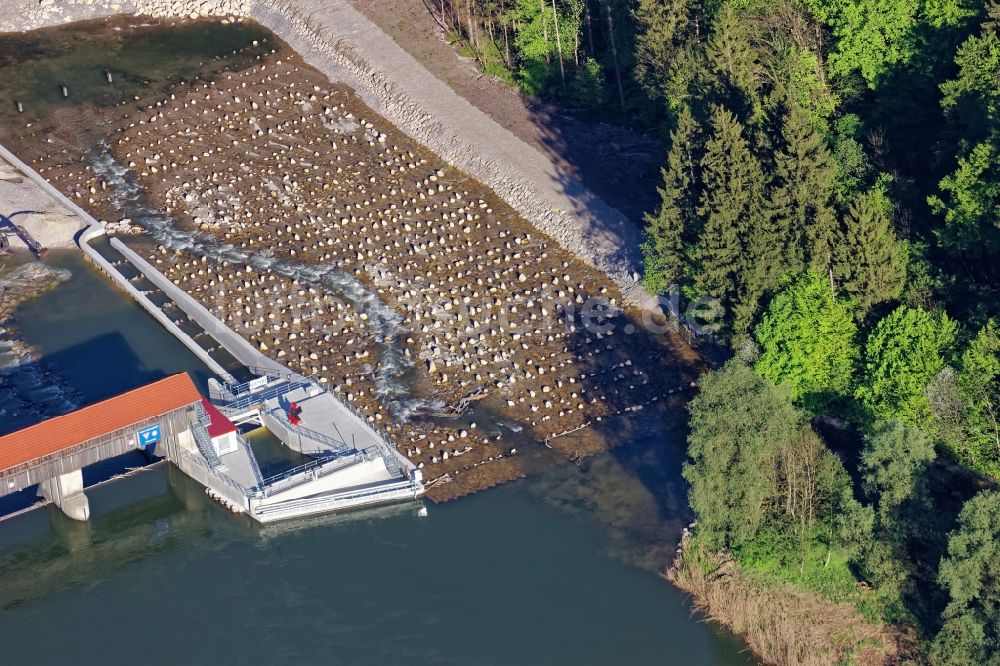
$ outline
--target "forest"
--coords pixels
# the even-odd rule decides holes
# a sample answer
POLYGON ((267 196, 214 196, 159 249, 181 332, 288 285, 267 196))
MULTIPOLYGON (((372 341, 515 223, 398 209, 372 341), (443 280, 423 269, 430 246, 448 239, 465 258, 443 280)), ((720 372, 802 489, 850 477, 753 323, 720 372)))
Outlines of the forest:
POLYGON ((666 137, 659 208, 645 216, 644 284, 651 293, 715 299, 724 315, 711 326, 713 342, 730 350, 732 359, 704 377, 690 408, 689 459, 685 467, 699 545, 730 552, 743 567, 764 579, 791 583, 833 600, 854 603, 872 619, 913 628, 930 664, 1000 663, 1000 336, 1000 5, 966 0, 427 0, 452 39, 488 72, 521 88, 525 93, 666 137))

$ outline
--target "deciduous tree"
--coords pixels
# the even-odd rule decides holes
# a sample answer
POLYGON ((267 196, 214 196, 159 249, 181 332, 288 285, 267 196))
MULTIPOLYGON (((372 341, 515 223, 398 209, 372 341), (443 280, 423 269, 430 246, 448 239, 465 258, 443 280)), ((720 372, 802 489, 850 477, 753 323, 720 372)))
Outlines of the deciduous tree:
POLYGON ((860 401, 876 418, 889 419, 896 417, 913 425, 926 425, 931 415, 926 390, 929 383, 946 364, 946 356, 955 340, 956 324, 944 314, 936 315, 923 310, 901 306, 879 321, 865 344, 864 376, 856 394, 860 401))
POLYGON ((763 351, 756 365, 758 373, 776 384, 788 384, 794 397, 811 410, 819 407, 836 397, 850 394, 853 375, 860 353, 856 340, 857 330, 850 304, 834 295, 827 277, 815 272, 808 272, 790 284, 772 300, 767 312, 754 332, 763 351))

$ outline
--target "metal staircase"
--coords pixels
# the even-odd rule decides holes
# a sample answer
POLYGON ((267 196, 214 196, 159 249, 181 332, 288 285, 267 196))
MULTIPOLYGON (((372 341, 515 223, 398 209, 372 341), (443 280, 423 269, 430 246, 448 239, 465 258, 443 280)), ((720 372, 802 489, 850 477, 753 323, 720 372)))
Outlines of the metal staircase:
POLYGON ((221 460, 215 450, 206 428, 200 423, 196 423, 191 425, 191 430, 194 436, 195 441, 200 452, 207 462, 210 468, 214 470, 219 470, 223 465, 221 460))

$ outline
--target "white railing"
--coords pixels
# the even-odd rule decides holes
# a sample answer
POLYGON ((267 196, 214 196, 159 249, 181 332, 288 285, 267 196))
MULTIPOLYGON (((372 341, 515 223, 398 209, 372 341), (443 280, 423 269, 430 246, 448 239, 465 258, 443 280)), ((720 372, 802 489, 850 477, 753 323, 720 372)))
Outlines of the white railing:
POLYGON ((305 498, 254 508, 253 515, 262 522, 269 522, 275 520, 377 503, 418 498, 424 491, 419 483, 403 481, 359 490, 321 497, 305 498))

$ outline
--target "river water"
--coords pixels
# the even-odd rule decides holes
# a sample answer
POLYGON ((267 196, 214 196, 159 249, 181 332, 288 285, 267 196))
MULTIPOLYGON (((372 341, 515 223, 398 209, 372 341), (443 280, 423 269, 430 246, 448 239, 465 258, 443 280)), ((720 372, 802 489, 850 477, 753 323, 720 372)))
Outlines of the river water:
MULTIPOLYGON (((578 465, 563 464, 516 483, 444 505, 430 505, 424 519, 413 504, 262 528, 211 501, 199 486, 165 463, 88 490, 93 518, 86 524, 72 522, 51 506, 0 522, 0 664, 41 664, 69 658, 78 663, 322 663, 367 664, 407 661, 416 664, 753 664, 740 641, 693 615, 685 598, 657 575, 673 549, 673 537, 687 516, 679 473, 684 438, 677 425, 645 412, 620 433, 622 447, 578 465)), ((175 372, 188 371, 204 391, 209 371, 185 348, 74 253, 54 253, 46 260, 72 272, 70 281, 22 307, 15 318, 16 334, 37 349, 39 360, 82 405, 96 401, 175 372)), ((124 31, 107 53, 123 52, 137 68, 122 67, 91 44, 78 78, 104 67, 138 89, 175 74, 149 53, 163 43, 177 67, 216 62, 209 42, 229 52, 258 34, 256 27, 214 28, 180 34, 143 31, 137 46, 124 31)), ((59 104, 51 82, 64 79, 78 60, 67 56, 49 69, 22 67, 10 84, 32 105, 59 104)), ((84 470, 89 485, 146 462, 138 454, 84 470)), ((253 443, 266 466, 287 464, 271 439, 257 434, 253 443)), ((47 41, 19 40, 23 53, 55 55, 47 41)), ((0 44, 0 70, 11 70, 17 62, 0 44)))
MULTIPOLYGON (((213 503, 196 484, 166 464, 90 489, 91 522, 73 523, 51 505, 0 523, 0 647, 4 663, 43 664, 72 653, 76 663, 232 663, 253 661, 364 664, 406 660, 416 664, 752 664, 738 640, 693 616, 686 600, 649 567, 637 566, 648 553, 658 562, 662 551, 644 537, 646 514, 658 512, 642 479, 625 459, 606 455, 589 461, 585 470, 568 464, 534 478, 444 505, 430 505, 427 518, 419 518, 414 504, 315 520, 297 521, 263 529, 213 503)), ((73 279, 20 309, 16 330, 86 403, 170 373, 188 370, 203 385, 206 370, 183 346, 75 254, 57 252, 47 260, 73 272, 73 279)))

